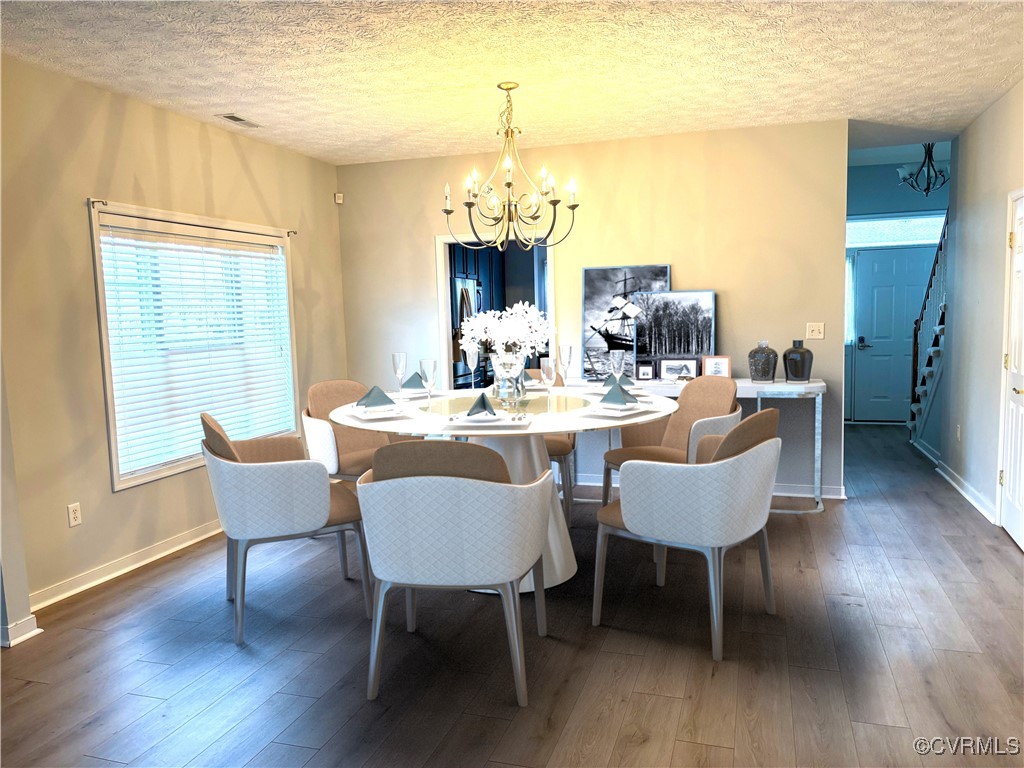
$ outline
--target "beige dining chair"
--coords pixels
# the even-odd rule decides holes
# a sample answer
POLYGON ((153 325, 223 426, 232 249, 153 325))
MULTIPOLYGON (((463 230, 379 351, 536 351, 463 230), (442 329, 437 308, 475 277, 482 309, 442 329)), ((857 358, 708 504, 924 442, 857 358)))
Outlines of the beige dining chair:
POLYGON ((736 383, 730 377, 700 376, 685 384, 677 400, 679 407, 671 416, 653 423, 621 428, 621 447, 604 453, 604 469, 602 491, 602 504, 608 505, 612 482, 612 472, 619 469, 625 462, 635 460, 677 463, 694 463, 698 441, 705 435, 724 434, 742 419, 742 410, 736 401, 736 383))
POLYGON ((549 469, 529 485, 512 485, 502 456, 481 445, 447 441, 429 441, 422 443, 401 443, 382 448, 375 457, 373 470, 359 479, 358 488, 368 546, 375 575, 367 698, 375 699, 379 693, 387 592, 396 587, 406 588, 407 630, 415 631, 415 590, 488 588, 500 593, 505 618, 518 704, 528 705, 519 590, 520 580, 531 571, 533 575, 538 634, 546 636, 546 613, 542 554, 546 538, 553 479, 549 469))
POLYGON ((341 554, 345 533, 351 531, 356 535, 362 548, 361 569, 363 596, 368 616, 370 608, 370 570, 362 531, 360 508, 351 483, 331 482, 322 464, 307 459, 298 438, 275 437, 241 441, 231 441, 220 424, 209 414, 203 413, 201 418, 206 438, 201 445, 219 519, 227 539, 227 598, 234 603, 234 624, 235 642, 240 645, 244 640, 245 580, 248 549, 256 544, 331 534, 337 534, 342 568, 347 566, 341 554))
POLYGON ((620 499, 599 510, 592 624, 600 626, 608 540, 611 535, 655 545, 658 586, 664 585, 667 548, 676 548, 702 552, 708 564, 713 660, 723 659, 723 574, 725 551, 756 535, 758 543, 767 612, 774 615, 775 603, 766 527, 782 441, 775 436, 779 411, 769 408, 742 421, 721 440, 709 435, 702 440, 709 462, 700 464, 628 461, 621 468, 620 499))
MULTIPOLYGON (((576 433, 569 432, 549 435, 544 435, 544 442, 550 461, 558 466, 562 489, 563 512, 565 517, 567 527, 571 527, 571 519, 575 479, 575 459, 576 433)), ((526 373, 531 379, 540 380, 540 369, 526 369, 526 373)), ((560 373, 556 373, 554 385, 560 387, 564 386, 564 381, 560 373)))

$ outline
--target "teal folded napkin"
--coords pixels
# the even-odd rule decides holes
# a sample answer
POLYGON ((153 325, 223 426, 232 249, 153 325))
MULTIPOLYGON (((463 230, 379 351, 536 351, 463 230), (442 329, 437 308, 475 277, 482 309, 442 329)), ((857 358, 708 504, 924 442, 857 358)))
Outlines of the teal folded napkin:
POLYGON ((611 387, 618 384, 618 378, 613 374, 609 374, 607 378, 603 382, 602 386, 606 388, 611 387))
POLYGON ((637 398, 616 383, 610 387, 609 391, 604 396, 601 401, 602 404, 613 405, 625 405, 638 402, 637 398))
POLYGON ((624 372, 620 377, 618 381, 619 385, 623 387, 632 386, 636 383, 627 375, 624 372))
POLYGON ((424 389, 426 388, 420 373, 414 372, 402 385, 402 389, 424 389))
POLYGON ((483 413, 495 415, 495 411, 489 399, 485 394, 481 394, 474 403, 467 413, 467 416, 472 416, 483 413))
POLYGON ((377 386, 373 386, 364 396, 357 401, 357 405, 366 408, 381 407, 395 404, 393 400, 383 391, 377 386))

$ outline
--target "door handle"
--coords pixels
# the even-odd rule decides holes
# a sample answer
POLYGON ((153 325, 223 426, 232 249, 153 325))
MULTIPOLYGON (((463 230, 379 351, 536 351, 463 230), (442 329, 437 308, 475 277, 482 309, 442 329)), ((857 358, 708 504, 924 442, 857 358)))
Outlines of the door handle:
POLYGON ((864 336, 858 336, 857 349, 862 350, 867 348, 871 348, 873 345, 866 343, 864 336))
POLYGON ((1014 387, 1013 386, 1012 391, 1014 394, 1019 395, 1024 394, 1024 390, 1019 389, 1019 388, 1014 387))

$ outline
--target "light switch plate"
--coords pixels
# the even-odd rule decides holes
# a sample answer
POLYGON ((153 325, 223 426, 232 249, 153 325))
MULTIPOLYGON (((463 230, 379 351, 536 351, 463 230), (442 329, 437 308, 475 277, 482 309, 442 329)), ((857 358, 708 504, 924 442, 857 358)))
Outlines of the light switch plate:
POLYGON ((821 322, 810 322, 806 324, 806 339, 815 340, 819 340, 824 339, 825 333, 824 334, 825 323, 821 322))

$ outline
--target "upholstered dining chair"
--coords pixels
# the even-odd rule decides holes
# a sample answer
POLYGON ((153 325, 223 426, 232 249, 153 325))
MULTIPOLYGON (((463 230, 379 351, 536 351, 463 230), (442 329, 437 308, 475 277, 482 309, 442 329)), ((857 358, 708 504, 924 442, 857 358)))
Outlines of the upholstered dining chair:
POLYGON ((546 537, 553 480, 550 469, 528 485, 511 485, 503 457, 482 445, 449 441, 405 442, 381 448, 374 460, 374 467, 357 482, 368 547, 375 575, 367 698, 373 700, 379 693, 386 598, 392 587, 406 588, 407 630, 415 631, 415 590, 489 588, 500 593, 506 624, 518 704, 525 707, 528 703, 519 594, 520 581, 529 571, 533 573, 538 635, 547 635, 542 554, 546 537))
MULTIPOLYGON (((331 482, 323 465, 307 459, 298 438, 275 437, 241 441, 231 441, 219 423, 206 412, 201 417, 206 439, 201 444, 219 519, 227 537, 227 598, 234 603, 234 631, 236 644, 243 644, 246 563, 249 548, 261 543, 329 534, 338 535, 340 556, 345 533, 351 530, 357 537, 362 547, 361 570, 363 595, 368 617, 370 609, 370 572, 362 530, 359 506, 351 483, 331 482)), ((342 569, 348 564, 341 557, 342 569)))
POLYGON ((665 420, 633 427, 625 427, 620 431, 622 447, 604 453, 604 468, 602 492, 602 505, 609 503, 613 470, 617 470, 627 461, 636 460, 666 462, 683 464, 695 461, 698 441, 705 435, 724 434, 742 419, 742 411, 736 400, 736 383, 731 378, 712 376, 700 376, 687 383, 678 397, 678 410, 665 420))
MULTIPOLYGON (((571 432, 545 435, 544 440, 548 455, 551 462, 558 465, 562 488, 563 510, 567 526, 571 528, 571 518, 574 489, 574 469, 576 434, 571 432)), ((536 381, 540 379, 540 369, 526 369, 526 374, 536 381)), ((560 373, 556 373, 554 385, 560 387, 564 386, 564 381, 560 373)))
POLYGON ((330 380, 312 384, 307 393, 307 408, 302 411, 303 430, 310 458, 323 464, 333 478, 355 481, 372 466, 373 453, 379 448, 390 443, 387 434, 340 425, 329 420, 329 413, 338 407, 355 402, 368 392, 368 388, 359 382, 350 380, 330 380))
POLYGON ((614 536, 655 544, 659 586, 664 584, 666 548, 677 548, 702 552, 708 564, 713 660, 723 659, 723 577, 725 552, 756 534, 759 550, 767 613, 776 612, 766 527, 782 441, 773 434, 778 422, 778 411, 770 408, 743 421, 719 442, 720 456, 713 450, 707 455, 714 460, 701 464, 629 461, 621 465, 620 500, 599 509, 592 624, 600 625, 608 539, 614 536))

